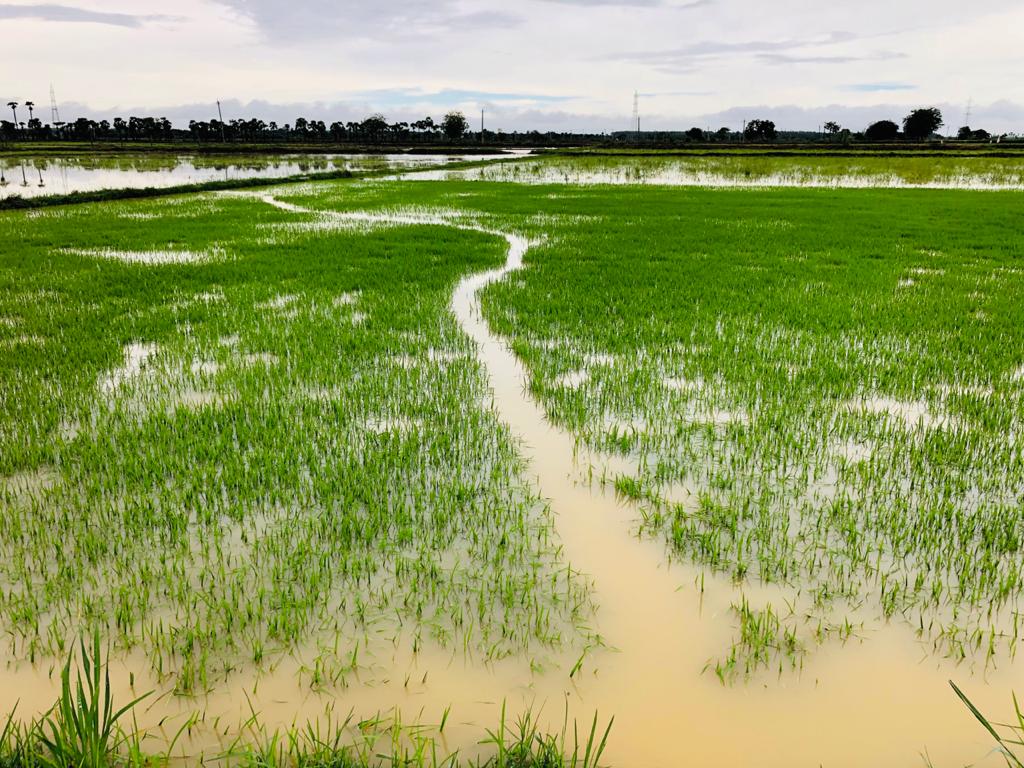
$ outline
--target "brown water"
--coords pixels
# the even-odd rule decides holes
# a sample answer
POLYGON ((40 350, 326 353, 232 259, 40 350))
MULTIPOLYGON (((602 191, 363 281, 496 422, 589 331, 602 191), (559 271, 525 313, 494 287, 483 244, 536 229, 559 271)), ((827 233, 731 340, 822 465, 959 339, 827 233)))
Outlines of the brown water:
MULTIPOLYGON (((686 564, 668 564, 662 546, 633 536, 635 510, 584 482, 587 464, 600 458, 578 456, 573 436, 552 426, 524 386, 528 374, 506 344, 491 333, 479 310, 479 289, 519 268, 530 243, 514 233, 493 233, 510 243, 504 267, 468 277, 458 284, 450 307, 464 330, 476 343, 491 383, 495 408, 520 441, 541 493, 551 502, 567 561, 592 578, 598 606, 594 625, 607 644, 590 652, 575 677, 568 676, 575 659, 551 658, 544 673, 532 673, 525 660, 508 659, 488 666, 427 645, 417 656, 382 641, 368 670, 351 679, 348 688, 315 695, 298 682, 301 665, 315 654, 315 648, 281 659, 269 673, 240 673, 203 700, 164 698, 139 712, 139 725, 154 726, 166 713, 201 711, 205 724, 183 748, 211 752, 250 712, 250 704, 270 728, 332 717, 339 721, 352 709, 361 717, 399 707, 404 722, 437 723, 448 706, 452 711, 441 747, 474 753, 483 728, 496 726, 504 700, 511 714, 532 706, 551 729, 560 730, 565 712, 587 727, 594 713, 615 720, 604 763, 619 766, 919 766, 926 751, 936 766, 1003 765, 987 736, 949 689, 947 679, 953 676, 986 713, 1010 715, 1010 691, 1024 689, 1024 668, 1006 663, 983 679, 964 666, 926 656, 908 625, 884 625, 867 615, 861 636, 843 645, 836 641, 811 649, 801 671, 768 672, 726 687, 704 666, 728 652, 736 622, 729 606, 745 595, 754 606, 785 607, 783 592, 756 585, 738 586, 686 564)), ((21 714, 42 712, 53 701, 57 686, 45 669, 26 666, 0 673, 0 690, 19 692, 21 714)), ((128 695, 127 669, 148 669, 142 657, 119 660, 114 669, 119 696, 128 695)), ((390 225, 425 223, 423 217, 337 214, 390 225)), ((266 202, 299 214, 308 210, 267 197, 266 202)), ((184 715, 167 720, 163 730, 173 734, 184 715)), ((428 222, 479 230, 476 226, 432 219, 428 222)), ((150 687, 140 678, 137 690, 150 687)))

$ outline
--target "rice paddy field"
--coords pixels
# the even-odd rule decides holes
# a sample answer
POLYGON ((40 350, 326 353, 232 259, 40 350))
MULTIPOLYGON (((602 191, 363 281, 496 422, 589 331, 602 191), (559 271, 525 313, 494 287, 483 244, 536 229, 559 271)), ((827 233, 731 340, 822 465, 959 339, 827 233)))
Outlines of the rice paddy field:
POLYGON ((450 170, 439 168, 416 171, 405 178, 425 180, 481 180, 514 182, 524 184, 633 185, 731 187, 914 188, 997 190, 1024 188, 1024 153, 1009 148, 998 155, 987 151, 943 154, 900 154, 868 151, 823 153, 808 151, 775 154, 769 151, 669 152, 639 152, 633 155, 588 153, 552 155, 541 161, 450 170))
POLYGON ((849 766, 1002 765, 1005 758, 947 683, 952 679, 987 716, 1005 721, 1024 682, 1020 648, 1024 553, 1024 269, 1021 170, 1016 160, 889 159, 878 185, 850 167, 807 170, 822 159, 763 158, 757 185, 735 159, 708 158, 702 171, 736 183, 693 183, 676 158, 540 158, 471 169, 0 212, 0 725, 43 717, 61 692, 61 670, 83 636, 99 633, 116 703, 153 692, 130 711, 133 750, 183 763, 330 764, 447 765, 488 759, 495 765, 555 764, 511 756, 505 742, 523 734, 587 765, 849 766))

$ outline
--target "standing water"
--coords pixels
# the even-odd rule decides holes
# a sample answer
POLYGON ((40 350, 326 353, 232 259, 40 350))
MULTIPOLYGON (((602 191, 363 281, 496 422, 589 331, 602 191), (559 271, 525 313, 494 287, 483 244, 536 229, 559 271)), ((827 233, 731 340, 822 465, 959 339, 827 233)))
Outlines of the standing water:
MULTIPOLYGON (((300 684, 300 657, 284 659, 266 674, 241 672, 198 703, 166 697, 138 714, 140 725, 160 721, 170 708, 190 712, 200 705, 207 723, 233 724, 246 720, 252 708, 270 729, 322 718, 331 705, 336 721, 351 710, 362 716, 399 707, 405 722, 438 722, 450 706, 451 716, 442 747, 473 753, 483 728, 494 728, 504 703, 512 714, 532 707, 546 730, 560 731, 565 712, 585 730, 596 712, 602 722, 615 718, 604 763, 619 766, 900 766, 922 765, 925 751, 937 765, 1002 765, 984 732, 947 687, 947 678, 961 678, 984 711, 1002 711, 1013 689, 1024 689, 1024 674, 1012 665, 989 671, 985 686, 969 680, 969 671, 948 661, 922 656, 912 631, 903 625, 868 625, 861 638, 825 643, 797 671, 767 672, 726 687, 705 666, 730 646, 739 586, 685 564, 667 564, 662 545, 638 539, 633 532, 635 510, 586 483, 587 460, 580 458, 575 436, 552 425, 526 386, 528 373, 506 343, 492 333, 480 310, 479 291, 519 269, 532 243, 514 233, 488 230, 445 217, 315 211, 339 219, 393 225, 441 225, 496 235, 509 245, 504 266, 464 278, 454 290, 450 307, 462 329, 475 342, 489 379, 496 411, 518 440, 542 495, 550 501, 567 561, 592 580, 597 607, 594 629, 604 641, 590 650, 570 676, 573 660, 534 673, 515 659, 479 664, 428 645, 416 655, 403 648, 383 652, 374 660, 385 674, 321 697, 300 684)), ((22 712, 42 712, 53 700, 55 681, 42 669, 27 667, 0 672, 0 687, 23 691, 22 712)), ((146 668, 143 659, 117 661, 120 698, 130 694, 124 670, 146 668)), ((782 599, 772 589, 754 584, 741 589, 752 602, 782 599)), ((265 195, 264 201, 290 213, 307 214, 314 211, 265 195)), ((172 735, 181 721, 166 726, 172 735)))
POLYGON ((246 155, 167 155, 145 154, 92 155, 77 157, 0 157, 0 199, 19 196, 25 198, 115 189, 162 188, 211 182, 265 178, 276 179, 308 174, 347 171, 353 172, 392 171, 439 166, 454 162, 508 158, 509 154, 483 155, 390 153, 386 154, 325 154, 246 155))

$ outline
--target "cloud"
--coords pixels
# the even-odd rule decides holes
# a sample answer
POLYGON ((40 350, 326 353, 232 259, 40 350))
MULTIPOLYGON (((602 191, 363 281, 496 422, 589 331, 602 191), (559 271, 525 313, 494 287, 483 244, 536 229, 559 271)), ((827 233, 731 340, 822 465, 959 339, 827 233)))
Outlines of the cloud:
POLYGON ((894 92, 901 91, 916 90, 917 86, 912 84, 893 82, 877 82, 873 83, 855 83, 842 86, 843 90, 854 92, 864 92, 868 93, 875 92, 894 92))
POLYGON ((792 52, 814 47, 824 47, 850 42, 858 39, 858 35, 843 31, 834 31, 825 35, 801 39, 730 41, 732 40, 706 40, 677 48, 652 51, 621 52, 601 57, 606 60, 648 64, 662 71, 679 72, 694 70, 699 63, 707 60, 742 55, 752 55, 769 63, 792 63, 800 61, 843 63, 860 59, 852 56, 794 56, 792 52))
POLYGON ((0 3, 0 20, 15 19, 30 19, 42 21, 76 23, 92 23, 131 28, 138 28, 149 22, 179 21, 180 17, 157 14, 140 15, 94 11, 66 5, 50 4, 17 5, 6 3, 0 3))
POLYGON ((690 2, 678 3, 666 2, 666 0, 540 0, 541 2, 586 7, 611 7, 620 6, 658 8, 669 8, 675 10, 688 10, 713 5, 716 0, 694 0, 690 2))
POLYGON ((384 106, 400 106, 414 104, 428 104, 449 107, 467 102, 484 103, 520 103, 543 104, 559 103, 571 100, 574 96, 456 89, 444 89, 432 92, 407 88, 386 89, 354 92, 346 95, 361 102, 370 102, 384 106))
POLYGON ((431 38, 450 31, 474 31, 519 26, 522 22, 522 17, 500 10, 465 11, 453 0, 391 0, 385 3, 359 0, 294 0, 284 3, 279 0, 215 0, 219 4, 244 17, 254 24, 268 41, 295 42, 307 39, 336 37, 376 39, 389 42, 413 38, 431 38))
POLYGON ((895 59, 906 58, 906 54, 885 51, 861 56, 849 55, 797 55, 778 53, 760 53, 755 57, 763 63, 777 65, 808 64, 844 64, 867 61, 883 61, 895 59))

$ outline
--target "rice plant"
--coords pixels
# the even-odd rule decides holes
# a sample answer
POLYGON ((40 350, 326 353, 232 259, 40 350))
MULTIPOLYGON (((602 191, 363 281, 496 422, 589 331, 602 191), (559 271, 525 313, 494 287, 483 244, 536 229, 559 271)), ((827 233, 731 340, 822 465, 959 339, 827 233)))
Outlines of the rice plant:
POLYGON ((109 671, 101 652, 100 634, 94 632, 90 649, 83 638, 79 646, 79 667, 74 685, 71 678, 72 658, 68 659, 61 673, 61 696, 51 712, 38 727, 41 749, 38 758, 40 764, 52 768, 66 768, 71 765, 86 768, 104 768, 112 763, 114 758, 131 737, 126 734, 119 721, 150 693, 144 694, 115 709, 110 687, 109 671))

